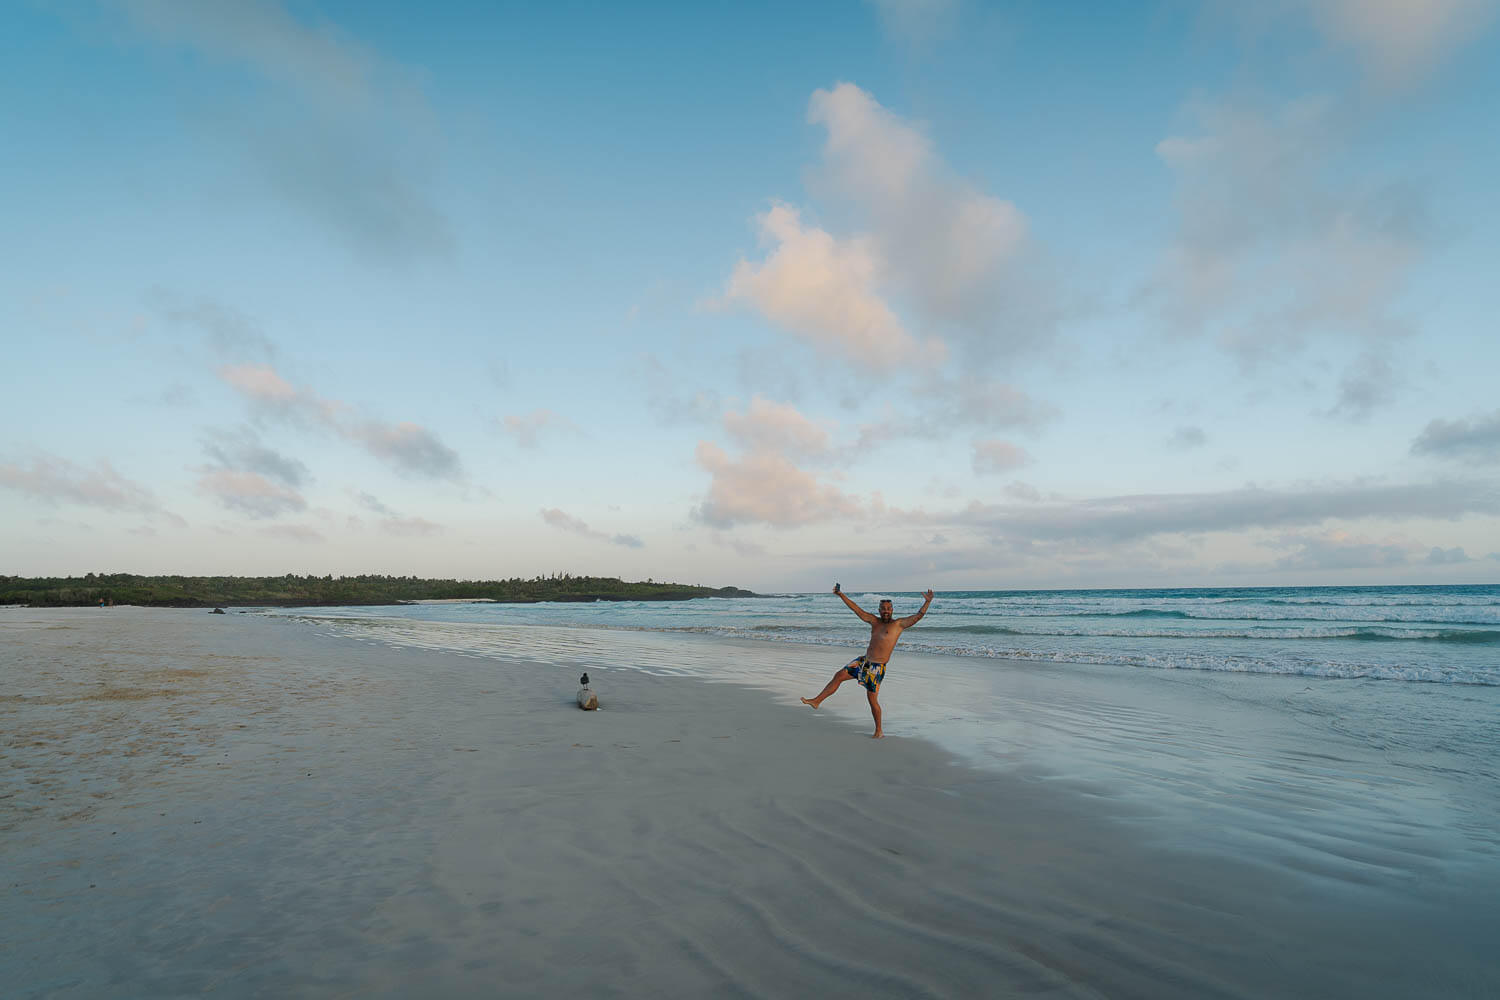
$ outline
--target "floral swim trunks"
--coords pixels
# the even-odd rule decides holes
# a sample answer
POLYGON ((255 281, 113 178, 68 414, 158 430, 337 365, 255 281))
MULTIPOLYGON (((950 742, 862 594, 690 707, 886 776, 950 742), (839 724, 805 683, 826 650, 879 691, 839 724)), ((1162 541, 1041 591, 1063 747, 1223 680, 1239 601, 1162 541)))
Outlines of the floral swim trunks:
POLYGON ((848 664, 845 669, 849 676, 855 679, 869 691, 873 693, 877 692, 884 676, 885 670, 885 664, 872 662, 865 656, 860 656, 848 664))

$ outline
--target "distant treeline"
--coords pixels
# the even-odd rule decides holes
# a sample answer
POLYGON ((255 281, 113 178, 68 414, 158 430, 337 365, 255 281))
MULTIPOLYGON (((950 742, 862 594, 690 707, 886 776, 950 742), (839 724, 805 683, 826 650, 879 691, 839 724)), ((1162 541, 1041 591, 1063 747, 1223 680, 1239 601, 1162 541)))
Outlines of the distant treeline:
POLYGON ((704 597, 746 597, 754 594, 734 587, 714 588, 673 583, 625 582, 617 578, 557 575, 527 579, 477 581, 372 575, 346 576, 202 577, 91 573, 82 577, 34 578, 0 576, 0 604, 24 604, 34 606, 82 606, 103 603, 177 607, 207 607, 231 605, 303 606, 378 605, 433 599, 490 599, 498 602, 683 600, 704 597))

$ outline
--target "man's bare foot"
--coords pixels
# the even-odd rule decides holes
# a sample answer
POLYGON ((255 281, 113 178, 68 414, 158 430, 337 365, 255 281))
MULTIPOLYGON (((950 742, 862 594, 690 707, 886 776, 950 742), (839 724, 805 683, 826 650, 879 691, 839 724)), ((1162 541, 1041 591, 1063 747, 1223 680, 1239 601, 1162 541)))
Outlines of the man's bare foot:
POLYGON ((878 731, 872 734, 872 739, 879 739, 883 738, 883 733, 878 731))
POLYGON ((805 698, 801 698, 802 703, 808 705, 816 710, 820 707, 814 700, 805 698))

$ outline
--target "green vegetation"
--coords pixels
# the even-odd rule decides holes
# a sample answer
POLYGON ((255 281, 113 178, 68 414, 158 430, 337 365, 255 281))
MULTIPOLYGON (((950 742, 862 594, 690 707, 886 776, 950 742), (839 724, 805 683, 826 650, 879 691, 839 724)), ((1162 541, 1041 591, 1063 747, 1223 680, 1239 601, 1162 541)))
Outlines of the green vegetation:
POLYGON ((212 577, 154 576, 90 573, 82 577, 54 578, 28 578, 0 576, 0 604, 24 604, 34 606, 81 606, 105 603, 171 607, 384 605, 430 599, 489 599, 499 602, 684 600, 703 597, 751 597, 753 593, 733 587, 715 588, 671 583, 625 582, 617 578, 581 577, 563 574, 527 579, 476 581, 371 575, 350 576, 212 577))

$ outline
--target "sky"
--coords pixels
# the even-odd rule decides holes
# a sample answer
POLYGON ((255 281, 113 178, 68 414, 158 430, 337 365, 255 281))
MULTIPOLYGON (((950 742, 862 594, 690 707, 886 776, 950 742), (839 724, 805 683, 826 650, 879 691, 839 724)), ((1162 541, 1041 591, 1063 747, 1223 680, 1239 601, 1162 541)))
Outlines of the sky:
POLYGON ((484 579, 569 573, 780 590, 870 590, 1480 583, 1500 581, 1500 122, 1500 1, 1306 0, 1092 3, 865 0, 811 4, 546 4, 139 0, 25 1, 0 8, 0 574, 389 574, 484 579))

